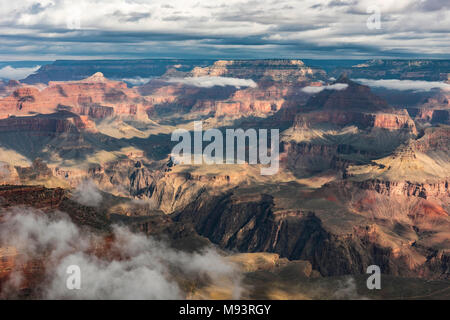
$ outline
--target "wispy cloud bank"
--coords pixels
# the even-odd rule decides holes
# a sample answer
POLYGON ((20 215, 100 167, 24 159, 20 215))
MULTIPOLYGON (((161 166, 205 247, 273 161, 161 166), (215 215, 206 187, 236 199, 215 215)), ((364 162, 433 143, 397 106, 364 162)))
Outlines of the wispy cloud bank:
POLYGON ((19 292, 27 277, 22 267, 30 261, 41 261, 44 274, 38 284, 40 295, 36 298, 51 299, 178 299, 185 298, 186 293, 180 285, 180 281, 203 279, 209 281, 225 277, 236 280, 236 287, 239 288, 239 275, 233 266, 211 248, 195 253, 185 253, 172 249, 164 243, 142 234, 136 234, 123 227, 114 226, 109 242, 102 236, 82 230, 61 213, 55 216, 32 209, 15 208, 3 215, 0 225, 0 247, 15 247, 19 254, 8 281, 0 286, 0 296, 12 298, 19 292), (68 276, 67 269, 73 265, 78 266, 81 273, 81 289, 69 290, 66 285, 68 276))
POLYGON ((137 86, 145 84, 149 82, 152 78, 145 78, 139 77, 136 77, 132 78, 123 78, 119 80, 130 84, 133 86, 137 86))
POLYGON ((95 183, 91 180, 84 180, 78 185, 73 194, 73 199, 79 203, 83 205, 89 206, 96 207, 102 202, 102 196, 98 188, 95 183))
POLYGON ((406 91, 410 90, 417 91, 429 91, 433 89, 440 89, 446 91, 450 91, 450 84, 442 82, 432 81, 410 80, 389 79, 385 80, 359 79, 354 80, 365 85, 372 87, 378 87, 395 90, 406 91))
POLYGON ((26 68, 28 67, 20 68, 15 68, 10 66, 6 66, 0 69, 0 78, 2 79, 15 80, 20 80, 25 78, 31 74, 35 73, 41 66, 37 65, 37 66, 26 68))
POLYGON ((342 83, 337 83, 335 84, 323 86, 307 86, 303 88, 302 87, 302 91, 306 93, 313 94, 318 93, 324 90, 343 90, 347 88, 348 86, 348 84, 342 83))
POLYGON ((200 77, 178 78, 171 78, 166 81, 168 82, 177 83, 181 83, 192 86, 206 88, 210 88, 216 86, 222 86, 220 87, 228 86, 232 86, 237 88, 246 87, 250 87, 254 88, 258 85, 251 79, 244 79, 227 77, 205 76, 200 77))

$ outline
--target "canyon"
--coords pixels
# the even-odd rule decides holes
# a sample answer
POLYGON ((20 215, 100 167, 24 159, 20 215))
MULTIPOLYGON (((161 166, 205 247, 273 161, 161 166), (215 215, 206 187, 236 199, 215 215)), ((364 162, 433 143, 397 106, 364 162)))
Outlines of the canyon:
MULTIPOLYGON (((432 284, 445 289, 450 282, 450 129, 448 121, 448 94, 444 91, 422 94, 415 105, 392 105, 370 87, 355 81, 377 69, 373 77, 395 76, 404 79, 441 80, 449 65, 444 62, 369 61, 365 64, 324 70, 299 60, 269 59, 265 60, 172 61, 104 62, 74 62, 79 71, 67 72, 69 62, 54 62, 23 81, 0 83, 0 225, 25 210, 39 210, 34 214, 56 219, 66 215, 76 227, 99 236, 102 240, 86 250, 103 259, 115 259, 109 246, 116 224, 125 225, 132 233, 166 241, 169 247, 186 252, 201 252, 205 248, 213 248, 236 269, 242 278, 245 298, 316 298, 319 293, 324 297, 333 298, 324 288, 337 288, 340 280, 351 276, 358 285, 358 293, 375 298, 380 297, 364 288, 364 275, 368 266, 377 264, 388 281, 399 281, 408 288, 411 278, 421 291, 432 284), (202 121, 205 129, 280 129, 280 170, 273 176, 260 175, 261 164, 177 164, 169 157, 173 147, 172 132, 177 129, 192 130, 194 121, 202 121), (123 79, 133 75, 149 79, 133 87, 123 79), (204 78, 214 84, 203 85, 204 78)), ((0 297, 13 270, 22 270, 26 279, 12 297, 39 298, 39 287, 45 283, 46 251, 39 258, 20 264, 24 253, 14 246, 0 244, 0 297)), ((231 288, 206 278, 180 280, 186 273, 175 268, 169 270, 186 298, 231 298, 231 288)))

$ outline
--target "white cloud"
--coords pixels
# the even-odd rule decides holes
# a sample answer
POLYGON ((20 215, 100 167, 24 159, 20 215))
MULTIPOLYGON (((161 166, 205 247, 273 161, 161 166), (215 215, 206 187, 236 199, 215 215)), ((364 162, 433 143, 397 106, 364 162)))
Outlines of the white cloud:
POLYGON ((73 199, 79 203, 83 205, 89 206, 96 207, 102 202, 102 196, 98 188, 95 183, 91 180, 83 180, 76 188, 73 194, 73 199))
POLYGON ((15 208, 3 214, 0 226, 0 247, 14 246, 19 254, 9 280, 0 287, 0 297, 13 297, 20 289, 25 277, 21 265, 32 260, 42 261, 45 274, 39 286, 41 294, 36 298, 47 299, 183 299, 185 295, 178 280, 195 280, 204 279, 214 284, 221 279, 226 279, 235 285, 237 295, 240 291, 240 274, 236 271, 235 266, 229 263, 212 248, 196 253, 186 253, 171 248, 163 242, 141 234, 132 233, 124 227, 113 226, 111 241, 107 241, 101 234, 94 234, 80 228, 71 222, 69 218, 61 213, 54 215, 33 209, 15 208), (71 265, 77 265, 81 272, 81 290, 68 290, 66 286, 67 276, 67 268, 71 265))
POLYGON ((216 86, 233 86, 237 88, 246 87, 250 87, 254 88, 258 85, 251 79, 244 79, 227 77, 207 76, 203 76, 199 77, 179 78, 171 78, 165 81, 176 83, 182 83, 187 85, 205 88, 210 88, 216 86))
POLYGON ((389 89, 404 91, 408 90, 421 91, 429 91, 433 89, 438 88, 445 91, 450 91, 450 84, 442 82, 433 81, 411 80, 407 80, 391 79, 383 80, 361 79, 355 79, 353 80, 372 87, 379 87, 389 89))
POLYGON ((0 1, 3 5, 0 17, 0 35, 5 36, 2 40, 2 56, 30 55, 42 50, 47 55, 59 56, 84 55, 99 56, 106 54, 118 56, 138 54, 142 56, 162 53, 171 56, 189 51, 201 55, 214 55, 221 56, 231 53, 247 56, 252 53, 273 57, 300 56, 316 57, 318 53, 322 55, 360 58, 365 57, 401 56, 405 54, 416 56, 433 55, 448 56, 450 45, 446 38, 450 25, 448 6, 444 0, 385 0, 376 2, 381 12, 381 30, 368 30, 366 24, 368 17, 367 8, 374 5, 374 0, 337 1, 289 0, 276 2, 271 0, 252 1, 232 0, 217 0, 212 4, 195 0, 173 1, 168 7, 165 0, 146 1, 142 0, 88 0, 74 1, 54 0, 48 1, 24 0, 19 2, 9 1, 0 1), (81 29, 70 27, 79 20, 81 29), (253 39, 263 42, 254 45, 253 39), (54 30, 68 30, 55 34, 54 30), (246 44, 245 37, 253 38, 246 44), (130 38, 123 36, 131 32, 130 38), (71 41, 63 41, 66 36, 71 41))
POLYGON ((25 78, 31 74, 35 73, 41 66, 38 65, 33 67, 15 68, 10 66, 6 66, 0 69, 0 78, 4 79, 13 80, 20 80, 25 78))
POLYGON ((137 86, 145 84, 149 82, 152 78, 145 78, 139 77, 136 77, 132 78, 123 78, 119 80, 130 84, 134 86, 137 86))
POLYGON ((49 259, 57 258, 70 252, 77 248, 81 250, 87 249, 87 243, 81 235, 79 230, 74 224, 70 222, 65 214, 61 214, 59 219, 53 221, 49 219, 48 215, 40 211, 30 209, 14 208, 3 215, 4 219, 0 225, 0 247, 7 245, 15 247, 18 251, 22 253, 21 259, 27 259, 40 251, 51 249, 51 254, 49 259))
POLYGON ((338 90, 338 91, 346 89, 348 86, 348 84, 342 83, 337 83, 335 84, 323 86, 307 86, 303 88, 302 89, 303 92, 313 94, 318 93, 324 90, 338 90))
POLYGON ((364 296, 362 296, 358 294, 357 285, 355 279, 352 277, 347 277, 342 280, 338 280, 338 286, 333 293, 334 298, 340 300, 340 299, 345 300, 367 300, 368 298, 364 296))

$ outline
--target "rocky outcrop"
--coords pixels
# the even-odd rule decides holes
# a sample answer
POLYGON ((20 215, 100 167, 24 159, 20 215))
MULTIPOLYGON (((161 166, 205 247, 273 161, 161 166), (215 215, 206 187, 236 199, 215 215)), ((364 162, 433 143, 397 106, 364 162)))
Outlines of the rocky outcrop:
POLYGON ((334 84, 342 84, 348 86, 341 90, 324 90, 310 98, 304 107, 299 109, 294 121, 294 129, 298 127, 302 128, 305 123, 309 126, 322 123, 334 124, 340 126, 344 126, 355 125, 363 129, 372 128, 380 128, 390 130, 398 130, 405 129, 411 131, 412 134, 417 134, 417 130, 414 122, 410 117, 406 110, 395 110, 388 105, 386 101, 371 92, 369 87, 355 83, 343 75, 334 84))
POLYGON ((212 100, 203 100, 197 101, 192 110, 207 113, 212 113, 218 116, 228 115, 229 116, 252 115, 265 115, 273 113, 281 109, 290 94, 289 90, 279 85, 273 85, 266 88, 249 88, 236 91, 229 99, 220 101, 212 100))
POLYGON ((203 194, 214 194, 214 188, 230 188, 239 181, 239 177, 233 178, 227 175, 214 176, 198 175, 181 172, 167 172, 158 179, 153 180, 149 187, 144 188, 144 196, 148 198, 159 209, 167 213, 171 213, 186 207, 193 199, 197 199, 203 194))
POLYGON ((431 109, 423 108, 418 111, 416 116, 416 120, 429 122, 433 124, 437 124, 440 123, 445 124, 449 124, 450 122, 450 109, 431 109))
POLYGON ((11 117, 4 119, 0 119, 0 133, 9 132, 32 132, 37 135, 48 135, 57 136, 64 133, 77 133, 81 130, 88 130, 95 131, 95 125, 92 121, 85 117, 81 117, 72 113, 64 111, 60 111, 55 113, 47 115, 40 115, 24 117, 11 117))
POLYGON ((15 168, 20 179, 25 181, 30 180, 36 180, 40 179, 44 180, 50 178, 52 175, 52 170, 48 168, 48 166, 40 159, 38 158, 33 161, 31 166, 29 167, 24 167, 16 166, 15 168))
POLYGON ((413 134, 417 134, 418 133, 414 122, 409 116, 405 110, 399 114, 394 114, 380 113, 369 116, 369 126, 373 125, 374 128, 379 128, 391 130, 398 130, 405 129, 409 131, 413 134))
POLYGON ((224 60, 215 62, 212 66, 195 68, 190 72, 183 75, 185 77, 229 77, 243 79, 252 79, 257 83, 257 87, 237 88, 230 86, 215 86, 211 88, 197 88, 191 85, 168 83, 164 84, 163 79, 155 80, 139 89, 151 101, 155 104, 155 110, 171 110, 179 113, 191 111, 220 116, 238 117, 243 116, 266 116, 274 113, 290 104, 297 105, 306 101, 307 94, 300 90, 303 86, 313 83, 319 79, 325 79, 325 73, 321 70, 309 68, 300 60, 224 60))
POLYGON ((450 146, 448 142, 450 141, 450 127, 446 126, 438 126, 440 127, 429 128, 425 129, 421 138, 413 142, 414 149, 423 152, 437 151, 441 151, 450 152, 450 146))
POLYGON ((52 113, 59 109, 61 106, 81 115, 89 115, 95 118, 101 118, 111 116, 112 114, 121 116, 145 119, 147 118, 146 111, 151 107, 150 103, 140 96, 136 90, 127 88, 125 83, 117 81, 111 81, 107 79, 101 73, 97 73, 92 76, 79 81, 67 82, 49 82, 48 86, 44 89, 40 90, 34 87, 21 87, 14 91, 12 95, 0 100, 0 114, 4 116, 7 115, 27 115, 32 112, 45 114, 52 113))
POLYGON ((64 190, 60 188, 52 189, 48 189, 42 186, 17 186, 5 185, 0 187, 0 207, 7 208, 22 205, 31 205, 34 207, 41 209, 51 209, 58 208, 66 194, 64 190))
POLYGON ((238 78, 249 78, 259 82, 280 82, 289 83, 304 82, 313 79, 324 79, 326 75, 324 71, 308 67, 300 60, 289 60, 278 59, 274 60, 221 60, 214 62, 213 66, 205 67, 197 67, 192 70, 189 75, 194 77, 205 76, 224 76, 238 78))
MULTIPOLYGON (((174 215, 174 220, 182 222, 192 222, 198 232, 223 248, 234 249, 243 252, 273 252, 289 259, 298 259, 310 261, 312 268, 317 270, 324 276, 351 274, 363 274, 369 265, 374 264, 379 265, 383 273, 406 276, 415 274, 418 268, 429 270, 429 265, 418 266, 411 264, 407 256, 383 244, 381 231, 375 225, 361 226, 355 226, 352 232, 348 234, 337 234, 330 231, 325 227, 320 217, 312 212, 294 211, 287 211, 273 212, 273 199, 270 195, 250 196, 240 195, 236 192, 212 199, 199 199, 174 215)), ((445 268, 445 258, 439 266, 445 268)))
POLYGON ((337 67, 329 73, 336 77, 343 73, 347 74, 353 78, 384 79, 426 80, 427 81, 446 81, 450 72, 450 60, 429 60, 425 59, 411 60, 375 59, 347 68, 337 67))
POLYGON ((114 114, 114 109, 113 107, 98 105, 100 104, 82 104, 84 105, 80 105, 73 107, 58 106, 59 111, 60 110, 67 110, 81 116, 87 116, 94 119, 101 119, 113 116, 114 114))
POLYGON ((310 109, 332 110, 339 111, 356 111, 368 113, 373 112, 385 112, 392 109, 385 100, 372 93, 369 87, 364 85, 359 84, 352 81, 344 74, 332 84, 337 84, 346 85, 346 87, 340 90, 336 89, 323 90, 310 98, 305 108, 310 109))
POLYGON ((394 113, 370 113, 351 111, 332 111, 328 110, 326 111, 315 111, 296 115, 294 122, 294 128, 302 128, 303 124, 306 123, 310 126, 314 124, 329 123, 341 126, 356 125, 361 128, 365 129, 376 128, 380 128, 390 130, 400 130, 404 129, 409 131, 413 134, 417 134, 417 130, 414 122, 410 117, 405 110, 394 113))
MULTIPOLYGON (((255 115, 262 116, 272 114, 291 103, 297 105, 306 101, 307 95, 301 91, 301 84, 287 85, 281 82, 277 82, 259 85, 255 88, 238 89, 231 86, 215 86, 211 88, 199 88, 187 85, 176 83, 165 83, 164 81, 154 80, 139 89, 147 99, 153 103, 155 107, 150 112, 158 112, 162 114, 172 111, 179 113, 185 113, 190 111, 219 116, 242 116, 255 115)), ((249 73, 253 72, 249 69, 249 73)))
POLYGON ((344 171, 351 161, 343 159, 339 154, 358 154, 362 152, 354 148, 350 145, 338 145, 316 144, 308 142, 303 142, 297 143, 293 141, 282 143, 283 152, 281 155, 282 163, 289 169, 293 171, 298 175, 308 175, 331 169, 339 171, 344 171))
POLYGON ((347 181, 343 182, 343 186, 349 187, 349 185, 357 186, 359 189, 376 191, 378 193, 389 196, 400 195, 407 196, 420 197, 425 199, 430 198, 449 198, 450 194, 449 181, 444 181, 433 183, 414 183, 406 181, 399 182, 393 181, 384 181, 376 179, 374 180, 369 180, 357 182, 355 181, 347 181))
POLYGON ((9 80, 8 82, 0 81, 0 98, 3 98, 11 95, 14 91, 23 86, 23 84, 16 80, 9 80))

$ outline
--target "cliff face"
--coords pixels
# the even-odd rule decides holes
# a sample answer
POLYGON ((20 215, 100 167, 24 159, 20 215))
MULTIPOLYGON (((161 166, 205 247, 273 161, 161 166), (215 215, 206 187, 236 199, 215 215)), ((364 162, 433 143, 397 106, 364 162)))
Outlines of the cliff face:
MULTIPOLYGON (((237 61, 216 61, 212 66, 195 68, 190 72, 175 77, 227 77, 243 79, 253 79, 256 83, 257 87, 237 88, 232 86, 205 88, 197 88, 190 85, 154 80, 140 88, 140 92, 155 104, 155 110, 171 110, 179 113, 191 111, 218 116, 238 117, 243 116, 266 116, 272 114, 291 103, 297 105, 305 102, 307 95, 300 89, 304 86, 326 77, 323 71, 310 68, 298 60, 241 60, 237 61)), ((165 77, 172 78, 172 74, 168 73, 165 77)))
POLYGON ((429 262, 424 259, 416 259, 421 263, 412 262, 409 257, 410 248, 396 249, 384 242, 385 236, 377 225, 355 226, 352 232, 346 234, 334 233, 326 227, 320 217, 311 212, 293 211, 273 211, 273 202, 272 197, 263 194, 258 197, 254 195, 250 197, 231 193, 211 200, 200 199, 175 215, 175 221, 194 223, 197 232, 207 237, 214 243, 228 249, 236 249, 242 252, 256 252, 261 251, 278 253, 282 257, 311 261, 312 266, 325 276, 349 274, 363 274, 369 265, 374 264, 379 265, 384 273, 404 276, 416 274, 418 270, 423 270, 421 274, 429 275, 438 263, 440 269, 448 269, 448 255, 429 262))
POLYGON ((182 208, 186 207, 189 203, 203 194, 214 194, 235 186, 241 182, 246 178, 236 173, 222 174, 200 174, 178 171, 173 171, 166 165, 159 168, 154 168, 150 170, 147 165, 139 161, 126 161, 107 166, 90 174, 92 178, 99 182, 100 185, 113 188, 128 186, 128 191, 131 196, 149 201, 153 207, 166 213, 171 213, 182 208))
POLYGON ((392 152, 402 144, 416 137, 418 133, 415 123, 411 118, 406 110, 400 110, 392 108, 382 99, 373 94, 368 87, 358 84, 343 76, 334 84, 346 84, 344 89, 325 89, 311 97, 305 105, 297 108, 288 108, 289 112, 280 112, 283 119, 293 118, 292 127, 283 133, 283 147, 282 160, 284 164, 298 176, 302 176, 324 172, 330 169, 338 172, 345 177, 347 173, 347 167, 353 164, 366 163, 392 152))
POLYGON ((435 93, 424 101, 413 108, 411 108, 411 113, 415 116, 415 120, 421 123, 429 123, 433 125, 438 124, 450 124, 450 95, 447 91, 440 90, 439 92, 435 93))
POLYGON ((49 82, 49 86, 42 90, 32 87, 22 87, 14 91, 12 95, 0 100, 0 113, 4 117, 8 115, 26 115, 32 112, 43 113, 53 113, 61 107, 82 115, 88 115, 94 118, 101 118, 111 116, 112 114, 140 118, 146 118, 146 111, 151 105, 134 90, 128 88, 124 82, 110 81, 103 77, 102 73, 97 73, 83 80, 71 82, 49 82))
POLYGON ((439 151, 450 152, 450 146, 448 142, 450 141, 450 127, 446 126, 440 126, 438 127, 425 129, 422 137, 414 142, 414 148, 419 151, 424 152, 435 151, 439 151))
POLYGON ((64 133, 77 133, 83 130, 88 130, 95 131, 95 124, 87 118, 79 116, 69 112, 61 111, 59 112, 47 115, 41 115, 25 117, 11 117, 4 119, 0 119, 0 132, 32 132, 37 135, 50 135, 57 136, 64 133))
POLYGON ((450 72, 450 60, 428 60, 424 59, 420 60, 391 60, 375 59, 347 68, 337 67, 329 74, 336 76, 338 76, 344 72, 353 78, 384 79, 402 79, 415 80, 438 81, 446 81, 450 72))
POLYGON ((362 111, 360 112, 373 112, 386 111, 391 109, 387 103, 387 102, 371 92, 370 88, 364 85, 358 84, 348 79, 346 75, 342 75, 334 84, 347 85, 343 90, 324 90, 310 98, 306 106, 308 108, 331 110, 362 111))
POLYGON ((370 164, 352 166, 348 168, 347 173, 348 177, 359 181, 366 180, 378 180, 404 183, 403 182, 413 183, 418 189, 422 189, 421 184, 428 185, 429 189, 433 190, 432 185, 436 184, 441 185, 446 183, 449 178, 450 166, 448 152, 449 148, 448 139, 448 127, 443 126, 436 128, 429 128, 423 131, 423 136, 416 140, 410 139, 405 141, 394 150, 387 156, 372 160, 370 164))
POLYGON ((314 111, 309 113, 296 115, 294 122, 294 129, 302 127, 305 122, 309 125, 324 123, 334 124, 340 126, 356 125, 364 129, 371 128, 379 128, 391 130, 398 130, 405 129, 416 135, 417 131, 414 121, 410 117, 405 110, 392 113, 370 113, 351 111, 314 111))
POLYGON ((358 182, 350 181, 346 181, 344 184, 352 185, 364 190, 372 190, 383 195, 390 196, 394 196, 399 195, 411 197, 418 197, 426 199, 432 198, 443 199, 447 201, 450 197, 449 181, 442 181, 434 183, 415 183, 407 181, 384 181, 376 179, 374 180, 367 180, 358 182))
POLYGON ((221 60, 214 62, 213 66, 205 67, 196 67, 189 74, 194 77, 205 76, 224 76, 238 78, 249 78, 259 82, 271 81, 288 83, 303 82, 310 80, 310 79, 325 78, 325 72, 315 69, 307 67, 301 60, 221 60))
POLYGON ((286 99, 289 99, 290 90, 284 89, 279 84, 266 88, 250 88, 237 90, 229 88, 216 88, 215 91, 222 92, 214 97, 208 97, 199 93, 192 93, 175 97, 171 100, 165 101, 185 108, 177 110, 179 112, 183 110, 189 110, 196 112, 218 116, 236 116, 259 115, 265 115, 272 114, 280 109, 286 103, 286 99), (223 96, 225 99, 219 99, 223 96), (227 96, 223 93, 228 93, 227 96))
POLYGON ((37 208, 42 209, 51 209, 58 208, 66 194, 64 190, 59 188, 53 189, 48 189, 42 186, 0 186, 0 204, 2 208, 14 207, 20 205, 32 205, 37 208))
POLYGON ((0 81, 0 98, 3 98, 9 96, 16 90, 23 86, 23 84, 16 80, 9 80, 8 82, 0 81))
POLYGON ((186 85, 179 83, 172 83, 161 80, 152 80, 146 85, 139 87, 139 91, 145 98, 153 104, 153 108, 149 112, 158 114, 177 113, 186 113, 190 111, 198 111, 206 113, 215 110, 214 107, 217 101, 228 100, 237 89, 231 86, 219 87, 221 86, 215 86, 211 88, 203 88, 186 85))
POLYGON ((388 105, 387 102, 371 92, 370 88, 366 86, 358 84, 350 80, 346 76, 342 76, 334 83, 346 85, 345 89, 337 90, 328 89, 312 96, 308 101, 305 106, 299 109, 294 121, 294 129, 297 127, 302 127, 303 123, 310 125, 324 123, 329 123, 341 126, 356 125, 362 128, 379 128, 391 130, 396 130, 405 129, 410 130, 412 134, 417 134, 417 130, 413 121, 406 110, 395 110, 388 105))
MULTIPOLYGON (((88 104, 79 105, 72 107, 62 107, 59 109, 65 109, 77 114, 81 116, 87 116, 94 119, 101 119, 113 116, 115 113, 115 109, 112 107, 95 104, 88 103, 88 104)), ((130 111, 134 112, 136 111, 134 111, 130 109, 130 111)))

